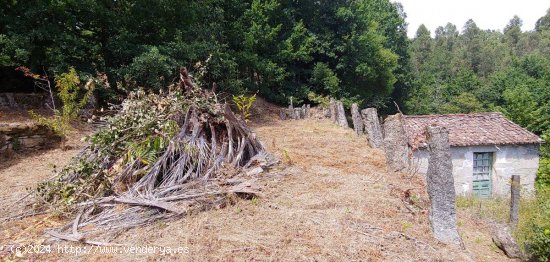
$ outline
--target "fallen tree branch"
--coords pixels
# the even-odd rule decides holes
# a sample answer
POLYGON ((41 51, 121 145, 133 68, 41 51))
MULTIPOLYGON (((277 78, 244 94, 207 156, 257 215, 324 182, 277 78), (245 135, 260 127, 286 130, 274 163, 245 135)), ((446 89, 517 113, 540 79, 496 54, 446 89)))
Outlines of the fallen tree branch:
POLYGON ((131 94, 119 108, 119 112, 106 120, 107 125, 92 135, 91 143, 55 178, 43 184, 36 194, 48 205, 56 206, 59 200, 70 198, 76 203, 70 207, 79 210, 71 224, 49 234, 59 239, 87 243, 92 233, 105 232, 115 229, 125 229, 150 223, 156 220, 178 217, 193 210, 202 210, 224 206, 228 195, 235 194, 248 197, 262 197, 253 177, 277 162, 267 153, 257 137, 247 126, 245 122, 234 114, 229 105, 219 103, 214 93, 201 89, 195 85, 186 69, 182 68, 180 72, 180 83, 171 87, 170 92, 158 95, 139 93, 131 94), (60 192, 67 192, 65 186, 69 186, 73 195, 60 195, 60 192), (232 175, 217 176, 221 173, 227 173, 232 175))

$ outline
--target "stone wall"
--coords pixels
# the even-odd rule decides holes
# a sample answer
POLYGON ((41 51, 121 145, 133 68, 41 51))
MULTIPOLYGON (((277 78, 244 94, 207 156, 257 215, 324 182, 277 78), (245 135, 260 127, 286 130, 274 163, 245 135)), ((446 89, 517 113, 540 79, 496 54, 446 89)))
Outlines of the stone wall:
POLYGON ((60 142, 60 137, 55 135, 50 129, 44 126, 33 123, 0 123, 0 154, 3 154, 10 150, 18 151, 22 150, 50 148, 60 142))
MULTIPOLYGON (((492 192, 493 196, 509 196, 510 192, 510 186, 509 182, 512 175, 521 175, 521 180, 522 190, 527 193, 532 193, 534 190, 534 183, 539 163, 539 146, 533 144, 529 145, 510 145, 488 146, 456 147, 451 147, 451 154, 453 165, 453 173, 457 195, 464 195, 472 193, 473 169, 473 152, 493 152, 492 185, 492 192)), ((421 174, 426 174, 428 163, 428 154, 426 150, 422 149, 414 152, 413 156, 413 164, 417 167, 417 171, 421 174)))
POLYGON ((40 108, 45 107, 45 103, 50 103, 49 97, 47 93, 0 93, 0 107, 17 108, 40 108))

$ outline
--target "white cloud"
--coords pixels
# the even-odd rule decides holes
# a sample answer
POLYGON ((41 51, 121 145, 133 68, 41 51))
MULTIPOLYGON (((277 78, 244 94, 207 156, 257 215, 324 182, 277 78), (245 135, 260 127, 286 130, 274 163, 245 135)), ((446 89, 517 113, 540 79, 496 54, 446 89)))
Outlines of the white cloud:
POLYGON ((408 31, 409 37, 413 37, 416 31, 421 24, 425 24, 428 29, 433 33, 438 26, 443 26, 448 22, 455 24, 460 31, 468 19, 472 18, 481 29, 490 29, 502 31, 509 21, 514 15, 518 15, 523 21, 523 31, 533 30, 536 22, 539 18, 545 15, 546 11, 550 6, 549 0, 524 0, 520 1, 514 0, 390 0, 393 2, 401 2, 407 15, 408 31))

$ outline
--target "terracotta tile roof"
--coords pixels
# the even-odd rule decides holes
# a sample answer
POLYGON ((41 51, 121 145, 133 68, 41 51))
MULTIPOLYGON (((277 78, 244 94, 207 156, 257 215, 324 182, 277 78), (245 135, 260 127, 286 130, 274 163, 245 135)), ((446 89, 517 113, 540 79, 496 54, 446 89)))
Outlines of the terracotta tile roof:
POLYGON ((404 126, 410 146, 414 148, 424 147, 426 142, 425 129, 427 125, 436 125, 446 127, 449 131, 449 141, 451 146, 493 145, 520 144, 539 144, 544 141, 536 135, 505 118, 503 114, 498 112, 488 112, 486 113, 460 114, 432 115, 416 115, 404 116, 404 126))

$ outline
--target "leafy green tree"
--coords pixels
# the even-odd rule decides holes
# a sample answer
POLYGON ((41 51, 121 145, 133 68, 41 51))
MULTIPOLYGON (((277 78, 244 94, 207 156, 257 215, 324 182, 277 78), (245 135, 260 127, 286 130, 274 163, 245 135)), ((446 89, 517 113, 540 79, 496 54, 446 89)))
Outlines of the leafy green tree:
POLYGON ((128 82, 133 82, 145 85, 157 90, 167 86, 173 75, 177 66, 171 58, 161 53, 156 46, 151 47, 140 55, 134 58, 132 63, 126 68, 125 80, 128 82))
POLYGON ((523 23, 521 19, 516 15, 509 21, 509 22, 505 28, 504 29, 504 34, 506 42, 508 43, 512 51, 513 52, 517 52, 518 42, 519 44, 520 40, 522 34, 521 27, 523 23))
POLYGON ((514 122, 529 129, 534 128, 541 119, 541 112, 540 108, 536 102, 533 98, 529 89, 526 85, 519 85, 512 89, 508 89, 504 91, 503 97, 505 101, 504 105, 498 109, 503 112, 506 116, 514 122))
POLYGON ((412 46, 412 50, 415 55, 415 59, 416 65, 419 69, 419 70, 424 69, 428 69, 427 66, 429 65, 433 50, 432 45, 432 40, 430 31, 422 23, 419 27, 416 33, 414 41, 412 46))
POLYGON ((340 82, 337 90, 322 89, 320 95, 335 95, 341 98, 367 103, 378 101, 390 102, 390 96, 400 102, 411 87, 412 77, 404 11, 401 6, 387 0, 319 1, 262 0, 150 1, 140 0, 118 1, 69 0, 51 1, 30 0, 26 1, 8 1, 0 7, 0 64, 4 66, 26 65, 35 71, 44 67, 52 74, 65 72, 70 66, 85 75, 105 74, 112 89, 122 95, 138 86, 156 91, 177 77, 177 67, 183 66, 200 72, 203 86, 234 94, 257 91, 272 101, 285 103, 290 95, 298 99, 306 99, 311 88, 310 81, 316 65, 322 63, 336 75, 340 82))
POLYGON ((313 69, 312 75, 310 81, 311 84, 316 93, 321 93, 328 94, 332 96, 336 96, 340 90, 340 80, 334 72, 329 68, 327 64, 323 63, 316 63, 313 69))
POLYGON ((62 74, 56 77, 55 85, 58 90, 58 95, 63 105, 62 110, 54 110, 54 115, 50 117, 48 116, 42 116, 32 111, 29 112, 32 117, 39 123, 47 126, 60 136, 61 136, 62 149, 66 150, 66 139, 68 132, 72 129, 71 122, 77 119, 79 112, 83 109, 87 102, 93 91, 93 86, 88 86, 88 90, 82 90, 79 77, 75 69, 71 67, 68 72, 62 74))
POLYGON ((455 97, 451 98, 451 101, 446 104, 442 106, 441 113, 471 113, 483 111, 483 107, 481 102, 471 93, 467 92, 464 92, 455 97))
POLYGON ((478 73, 480 65, 482 58, 479 52, 482 45, 481 30, 478 28, 476 23, 470 18, 465 24, 463 29, 463 33, 461 39, 463 47, 464 48, 462 53, 464 61, 468 67, 476 73, 478 73))

